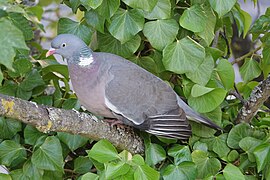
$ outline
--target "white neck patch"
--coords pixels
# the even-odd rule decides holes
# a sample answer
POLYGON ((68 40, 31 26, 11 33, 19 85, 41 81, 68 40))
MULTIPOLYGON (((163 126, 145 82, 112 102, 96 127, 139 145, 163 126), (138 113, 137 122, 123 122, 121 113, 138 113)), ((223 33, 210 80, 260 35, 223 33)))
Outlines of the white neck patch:
POLYGON ((92 55, 88 57, 84 57, 80 56, 79 59, 79 65, 82 66, 87 66, 93 63, 94 60, 92 55))

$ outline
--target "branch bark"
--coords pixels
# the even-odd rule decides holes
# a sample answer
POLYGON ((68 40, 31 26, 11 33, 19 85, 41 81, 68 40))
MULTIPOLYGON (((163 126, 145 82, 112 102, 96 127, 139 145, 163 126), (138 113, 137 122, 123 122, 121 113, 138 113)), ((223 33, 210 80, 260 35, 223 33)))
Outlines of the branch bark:
POLYGON ((258 110, 261 106, 270 96, 270 73, 267 78, 259 83, 259 85, 254 88, 248 100, 247 101, 240 110, 237 117, 236 122, 238 123, 242 122, 246 122, 249 123, 256 114, 258 110))
POLYGON ((136 134, 134 132, 132 128, 126 129, 128 128, 111 127, 108 123, 104 122, 89 114, 83 113, 78 112, 73 110, 67 110, 41 105, 13 97, 0 94, 0 115, 10 118, 16 119, 27 124, 31 125, 35 127, 40 131, 46 133, 50 131, 61 132, 66 132, 74 134, 78 134, 89 138, 93 140, 108 139, 117 149, 121 150, 125 149, 134 154, 137 153, 142 154, 144 150, 143 140, 136 134))

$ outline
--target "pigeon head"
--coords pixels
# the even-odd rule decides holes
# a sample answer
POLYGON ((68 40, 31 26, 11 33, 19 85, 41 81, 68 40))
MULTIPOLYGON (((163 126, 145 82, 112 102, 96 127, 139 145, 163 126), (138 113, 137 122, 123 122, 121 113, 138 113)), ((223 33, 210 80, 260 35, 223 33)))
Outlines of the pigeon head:
POLYGON ((46 57, 47 57, 53 54, 58 54, 62 56, 67 59, 73 59, 69 57, 77 56, 81 49, 82 49, 88 46, 78 37, 74 35, 70 34, 61 34, 56 37, 55 37, 51 43, 51 47, 53 47, 46 53, 46 57))

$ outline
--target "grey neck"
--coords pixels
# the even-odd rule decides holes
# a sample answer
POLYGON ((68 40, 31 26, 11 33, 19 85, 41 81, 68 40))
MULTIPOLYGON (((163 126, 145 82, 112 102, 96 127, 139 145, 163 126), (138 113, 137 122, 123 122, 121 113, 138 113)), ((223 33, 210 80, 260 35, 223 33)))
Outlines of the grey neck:
POLYGON ((77 52, 73 54, 72 57, 68 57, 68 59, 67 57, 68 63, 73 64, 79 64, 80 62, 80 58, 88 58, 92 56, 93 52, 88 46, 86 46, 82 47, 79 51, 75 51, 77 52))

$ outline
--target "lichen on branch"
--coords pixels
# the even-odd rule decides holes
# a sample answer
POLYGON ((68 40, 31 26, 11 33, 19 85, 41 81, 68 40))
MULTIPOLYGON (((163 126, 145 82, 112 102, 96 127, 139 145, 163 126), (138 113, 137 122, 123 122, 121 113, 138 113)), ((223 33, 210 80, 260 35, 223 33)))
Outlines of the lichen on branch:
POLYGON ((10 118, 16 119, 27 124, 31 125, 35 127, 40 131, 46 133, 51 131, 60 132, 66 132, 74 134, 78 134, 89 138, 93 140, 107 139, 117 148, 121 150, 125 149, 132 153, 137 153, 142 154, 144 150, 143 140, 135 133, 132 128, 128 128, 128 129, 116 127, 112 127, 107 123, 103 121, 98 119, 90 114, 78 112, 79 111, 61 109, 42 105, 38 105, 33 102, 27 101, 17 98, 0 94, 0 115, 10 118))

